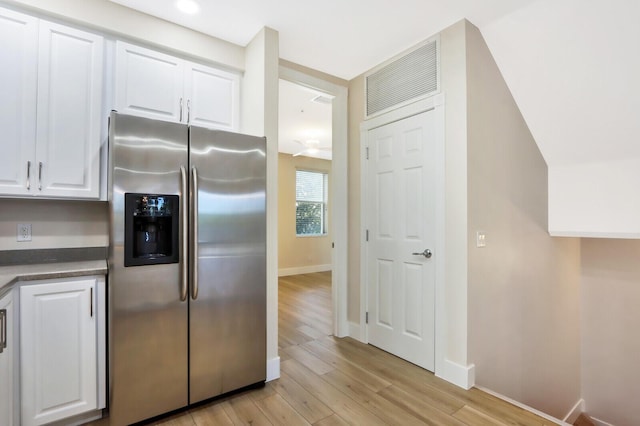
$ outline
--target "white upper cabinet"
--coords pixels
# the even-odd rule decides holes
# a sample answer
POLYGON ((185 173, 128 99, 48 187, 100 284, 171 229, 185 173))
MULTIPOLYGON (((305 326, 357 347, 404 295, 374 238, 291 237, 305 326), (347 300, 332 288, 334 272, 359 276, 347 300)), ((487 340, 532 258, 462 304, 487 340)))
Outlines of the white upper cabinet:
POLYGON ((0 68, 0 117, 0 175, 0 192, 4 194, 25 195, 29 194, 29 174, 35 160, 35 151, 37 67, 38 19, 29 16, 0 8, 0 57, 2 61, 0 68))
POLYGON ((0 116, 0 152, 0 195, 35 196, 58 198, 81 198, 98 199, 100 194, 100 159, 103 74, 103 40, 101 36, 41 20, 8 10, 0 9, 0 55, 3 59, 0 69, 0 103, 3 112, 0 116))
POLYGON ((183 93, 183 61, 168 55, 122 42, 116 42, 116 95, 116 111, 123 113, 170 121, 180 121, 181 104, 183 93))
POLYGON ((185 96, 187 100, 187 123, 203 127, 237 131, 239 127, 239 75, 190 62, 185 62, 185 96))
POLYGON ((122 113, 227 130, 239 130, 239 75, 177 58, 145 48, 118 41, 116 49, 115 96, 116 110, 122 113))
POLYGON ((38 191, 44 195, 59 197, 86 198, 99 198, 100 139, 102 104, 103 56, 103 37, 48 22, 40 21, 39 51, 37 142, 36 146, 37 180, 38 191))

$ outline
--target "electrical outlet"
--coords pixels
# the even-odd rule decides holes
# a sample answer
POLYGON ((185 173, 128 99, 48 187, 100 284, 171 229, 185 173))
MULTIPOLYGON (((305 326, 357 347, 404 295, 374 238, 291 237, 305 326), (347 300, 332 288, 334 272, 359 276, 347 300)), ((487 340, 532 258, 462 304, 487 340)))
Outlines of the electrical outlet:
POLYGON ((476 246, 479 248, 486 247, 486 233, 482 231, 477 231, 476 236, 476 246))
POLYGON ((32 228, 31 224, 18 224, 17 227, 17 241, 20 242, 31 241, 32 239, 32 228))

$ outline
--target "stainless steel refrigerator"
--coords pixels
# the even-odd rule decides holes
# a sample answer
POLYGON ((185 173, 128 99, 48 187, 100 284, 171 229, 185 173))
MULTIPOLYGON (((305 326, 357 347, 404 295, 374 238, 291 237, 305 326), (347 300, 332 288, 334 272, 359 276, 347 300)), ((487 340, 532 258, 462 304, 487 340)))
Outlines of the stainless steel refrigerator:
POLYGON ((247 386, 266 381, 266 221, 265 217, 266 141, 262 138, 130 116, 111 112, 109 124, 109 185, 110 231, 108 302, 109 308, 109 415, 112 426, 129 424, 157 416, 247 386))

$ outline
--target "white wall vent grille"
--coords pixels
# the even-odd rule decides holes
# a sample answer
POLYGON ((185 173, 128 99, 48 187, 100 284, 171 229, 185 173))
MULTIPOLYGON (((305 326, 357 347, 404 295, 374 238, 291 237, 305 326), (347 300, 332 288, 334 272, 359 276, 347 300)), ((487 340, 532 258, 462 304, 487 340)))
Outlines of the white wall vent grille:
POLYGON ((366 114, 368 118, 439 91, 439 75, 438 52, 439 44, 437 39, 426 42, 426 43, 373 71, 365 76, 366 92, 366 114))

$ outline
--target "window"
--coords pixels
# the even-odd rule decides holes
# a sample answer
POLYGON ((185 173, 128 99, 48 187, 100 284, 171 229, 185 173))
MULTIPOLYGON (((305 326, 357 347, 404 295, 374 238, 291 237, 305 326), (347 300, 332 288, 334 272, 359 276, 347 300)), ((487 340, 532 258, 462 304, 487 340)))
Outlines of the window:
POLYGON ((327 233, 327 207, 328 177, 327 173, 298 170, 296 170, 296 236, 323 235, 327 233))

